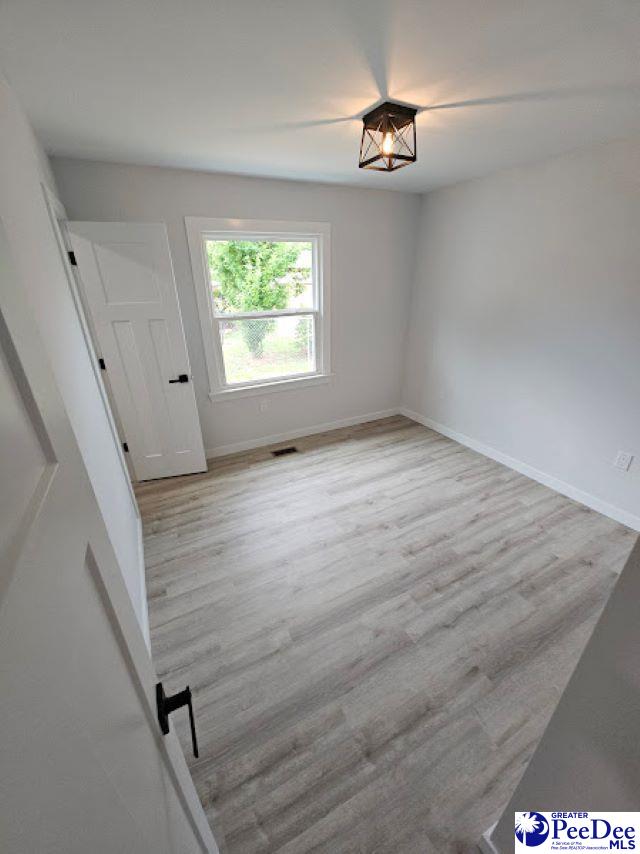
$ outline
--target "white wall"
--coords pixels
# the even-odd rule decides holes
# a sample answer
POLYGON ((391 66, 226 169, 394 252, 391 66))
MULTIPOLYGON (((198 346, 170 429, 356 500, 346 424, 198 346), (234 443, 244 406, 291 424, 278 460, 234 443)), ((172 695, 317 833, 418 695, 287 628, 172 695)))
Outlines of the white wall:
POLYGON ((406 365, 404 404, 409 410, 444 427, 484 449, 526 464, 528 473, 549 476, 547 482, 638 528, 640 521, 640 139, 601 146, 427 194, 423 199, 406 365), (619 449, 637 455, 629 473, 611 467, 619 449))
POLYGON ((70 219, 96 220, 163 221, 167 224, 205 443, 209 451, 328 423, 395 409, 400 403, 403 363, 403 344, 406 328, 419 197, 408 194, 194 172, 151 167, 129 166, 54 158, 53 169, 70 219), (324 221, 332 225, 332 367, 336 379, 329 385, 270 394, 268 412, 259 412, 259 398, 254 397, 213 403, 209 400, 201 333, 184 224, 184 216, 324 221))
MULTIPOLYGON (((141 564, 139 515, 116 446, 85 342, 62 261, 47 210, 41 182, 56 190, 46 158, 37 143, 18 103, 8 85, 0 78, 0 216, 4 225, 17 271, 29 290, 28 295, 95 493, 142 630, 146 631, 147 604, 144 583, 144 568, 141 564)), ((2 453, 11 453, 11 448, 1 448, 2 453)))

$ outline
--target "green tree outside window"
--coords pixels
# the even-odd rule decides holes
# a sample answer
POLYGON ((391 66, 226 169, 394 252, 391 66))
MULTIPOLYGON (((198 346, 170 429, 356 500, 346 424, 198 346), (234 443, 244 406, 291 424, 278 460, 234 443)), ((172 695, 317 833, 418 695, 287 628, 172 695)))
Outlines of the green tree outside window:
MULTIPOLYGON (((279 310, 286 308, 290 298, 300 294, 309 278, 309 270, 296 268, 295 264, 301 251, 307 244, 266 241, 218 241, 208 240, 206 246, 209 266, 214 287, 214 298, 217 311, 221 313, 279 310)), ((259 358, 263 355, 264 339, 274 326, 274 320, 257 319, 240 322, 241 332, 248 348, 254 356, 259 358)))

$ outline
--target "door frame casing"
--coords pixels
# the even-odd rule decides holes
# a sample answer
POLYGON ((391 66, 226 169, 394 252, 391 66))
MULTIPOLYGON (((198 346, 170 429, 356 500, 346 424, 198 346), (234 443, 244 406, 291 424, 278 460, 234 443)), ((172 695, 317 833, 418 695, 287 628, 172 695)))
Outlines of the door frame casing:
POLYGON ((134 478, 127 461, 122 446, 122 430, 117 418, 117 414, 99 364, 97 340, 83 295, 81 284, 69 260, 70 243, 66 226, 68 219, 64 206, 57 196, 45 184, 41 184, 47 208, 61 256, 70 290, 91 361, 93 372, 98 386, 121 465, 127 481, 138 519, 140 515, 132 483, 134 478))
POLYGON ((136 516, 139 594, 143 607, 139 615, 139 623, 150 654, 151 648, 149 618, 147 602, 142 521, 132 481, 132 471, 124 455, 121 437, 122 433, 113 404, 110 392, 105 382, 99 363, 95 334, 83 299, 82 290, 69 258, 70 244, 66 228, 67 215, 63 204, 48 186, 41 182, 41 187, 50 222, 58 248, 68 285, 89 356, 93 373, 103 406, 115 448, 136 516))

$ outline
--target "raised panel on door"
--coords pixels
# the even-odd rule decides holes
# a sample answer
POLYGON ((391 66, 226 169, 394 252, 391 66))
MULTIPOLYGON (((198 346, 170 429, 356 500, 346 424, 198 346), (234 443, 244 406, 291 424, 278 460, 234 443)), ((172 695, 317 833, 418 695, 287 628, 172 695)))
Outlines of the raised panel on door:
POLYGON ((17 365, 10 366, 6 335, 0 330, 5 346, 0 347, 0 400, 2 404, 2 425, 3 445, 9 451, 0 455, 0 482, 2 486, 0 493, 0 554, 4 560, 9 560, 9 553, 18 541, 20 533, 31 511, 35 510, 34 502, 41 489, 41 484, 53 462, 50 449, 43 445, 42 435, 38 435, 12 372, 18 369, 17 365))
POLYGON ((136 476, 140 480, 207 470, 198 415, 165 226, 161 224, 72 222, 67 224, 78 266, 80 281, 101 356, 104 360, 118 418, 123 427, 136 476), (181 375, 187 375, 188 382, 170 382, 181 375))

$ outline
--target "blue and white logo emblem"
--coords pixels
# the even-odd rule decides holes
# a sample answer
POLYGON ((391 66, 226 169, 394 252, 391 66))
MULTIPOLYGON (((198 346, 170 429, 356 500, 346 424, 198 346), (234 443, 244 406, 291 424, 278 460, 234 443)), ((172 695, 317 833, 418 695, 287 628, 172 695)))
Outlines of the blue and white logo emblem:
POLYGON ((545 842, 549 834, 549 824, 546 818, 538 812, 523 812, 521 813, 516 813, 515 830, 515 836, 521 843, 528 847, 533 847, 538 846, 545 842))

